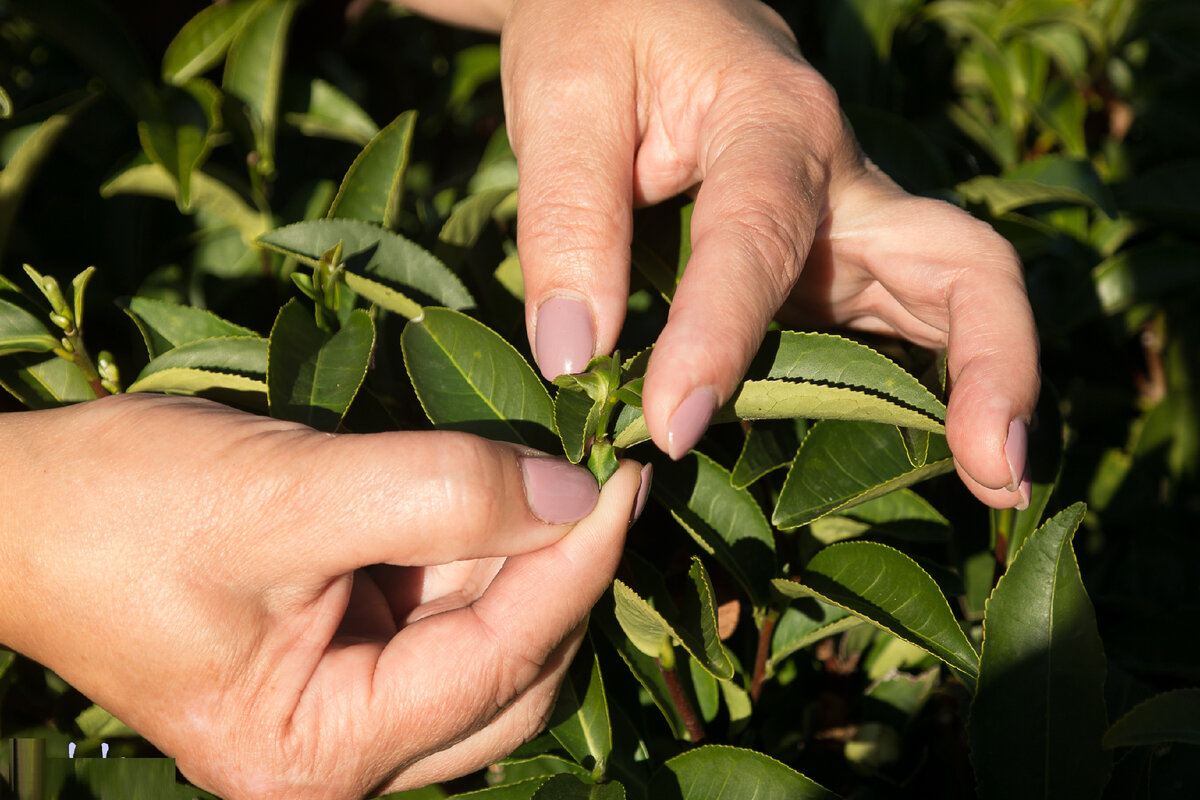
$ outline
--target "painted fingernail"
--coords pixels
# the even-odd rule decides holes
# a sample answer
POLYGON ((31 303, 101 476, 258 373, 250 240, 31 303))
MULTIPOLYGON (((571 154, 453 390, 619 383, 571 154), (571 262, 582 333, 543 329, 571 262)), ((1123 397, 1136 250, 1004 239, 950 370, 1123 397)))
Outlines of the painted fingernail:
POLYGON ((653 478, 653 464, 647 463, 641 468, 640 479, 641 481, 629 523, 632 526, 641 516, 648 500, 653 478))
POLYGON ((1028 431, 1025 422, 1019 419, 1014 419, 1010 423, 1004 449, 1006 459, 1010 473, 1010 480, 1006 488, 1010 491, 1017 491, 1026 472, 1028 431))
POLYGON ((535 356, 540 369, 549 381, 563 374, 575 374, 583 371, 593 355, 595 346, 592 318, 588 307, 580 301, 564 297, 554 297, 543 303, 538 311, 535 338, 535 356))
POLYGON ((678 407, 668 423, 668 455, 673 460, 678 460, 688 453, 697 443, 706 430, 716 407, 716 397, 712 389, 705 387, 693 391, 678 407))
POLYGON ((552 458, 526 457, 520 460, 529 508, 534 515, 543 521, 552 524, 564 524, 576 522, 588 515, 595 506, 599 496, 599 489, 595 478, 585 469, 562 459, 552 458))
POLYGON ((1019 510, 1024 510, 1029 507, 1031 500, 1032 483, 1030 474, 1027 469, 1024 475, 1018 486, 1017 491, 1019 496, 1019 500, 1015 507, 1019 510))

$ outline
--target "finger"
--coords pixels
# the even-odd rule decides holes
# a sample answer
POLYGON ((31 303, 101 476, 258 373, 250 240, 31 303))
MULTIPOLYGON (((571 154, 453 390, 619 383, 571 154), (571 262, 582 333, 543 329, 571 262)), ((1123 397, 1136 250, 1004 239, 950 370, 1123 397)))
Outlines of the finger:
POLYGON ((628 288, 629 248, 632 235, 632 178, 637 129, 632 52, 615 24, 588 23, 589 6, 572 5, 569 30, 552 14, 531 22, 520 17, 522 7, 517 4, 507 25, 502 53, 506 111, 510 140, 520 168, 517 237, 526 297, 526 325, 536 360, 546 379, 582 371, 593 355, 613 349, 623 321, 628 288), (568 44, 580 29, 592 31, 585 51, 572 54, 568 44), (513 30, 523 37, 518 45, 506 40, 513 30), (557 46, 538 45, 538 38, 557 46))
POLYGON ((732 108, 717 108, 709 137, 702 141, 704 175, 692 218, 692 255, 677 289, 666 326, 657 341, 647 370, 644 397, 647 426, 656 444, 677 460, 698 441, 715 409, 729 399, 760 344, 767 326, 787 297, 799 275, 824 210, 823 201, 834 168, 843 169, 851 163, 852 143, 844 130, 833 91, 811 70, 791 69, 786 85, 776 87, 774 101, 795 110, 797 125, 762 128, 757 107, 746 107, 743 94, 732 89, 724 96, 738 98, 732 108))
POLYGON ((428 744, 423 751, 436 750, 486 726, 536 682, 551 656, 581 623, 611 581, 621 555, 623 543, 640 484, 639 465, 626 461, 606 484, 594 512, 557 543, 536 552, 509 558, 483 596, 469 607, 425 618, 402 630, 384 650, 373 667, 371 707, 366 717, 377 729, 376 741, 383 752, 409 746, 417 738, 428 744))
POLYGON ((315 564, 321 576, 332 577, 372 564, 419 566, 531 552, 559 540, 571 524, 585 517, 593 508, 600 493, 591 473, 562 459, 465 434, 449 432, 408 432, 319 438, 316 451, 300 459, 292 449, 283 452, 295 486, 271 506, 286 509, 275 526, 289 541, 278 559, 285 567, 312 570, 315 564), (319 536, 297 536, 296 531, 316 531, 319 536))

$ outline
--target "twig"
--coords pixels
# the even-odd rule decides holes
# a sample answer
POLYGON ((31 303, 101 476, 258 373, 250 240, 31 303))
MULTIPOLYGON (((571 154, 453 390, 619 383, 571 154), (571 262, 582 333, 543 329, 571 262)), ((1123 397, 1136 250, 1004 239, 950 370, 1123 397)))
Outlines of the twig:
POLYGON ((655 659, 666 684, 673 703, 684 725, 690 741, 694 743, 698 743, 704 740, 706 736, 704 727, 681 684, 674 668, 668 669, 663 666, 660 659, 655 659))

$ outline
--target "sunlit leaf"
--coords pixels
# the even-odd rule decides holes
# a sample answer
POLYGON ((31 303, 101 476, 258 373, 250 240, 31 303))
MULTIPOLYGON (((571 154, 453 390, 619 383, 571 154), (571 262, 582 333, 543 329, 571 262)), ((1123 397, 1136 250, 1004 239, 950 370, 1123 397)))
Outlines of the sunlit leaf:
POLYGON ((779 528, 794 528, 836 511, 952 470, 953 464, 943 436, 932 437, 927 463, 921 467, 914 467, 909 460, 900 432, 892 426, 836 420, 822 420, 811 427, 793 462, 775 508, 772 521, 779 528))
POLYGON ((446 243, 460 247, 472 247, 487 225, 491 223, 494 214, 501 205, 515 196, 515 190, 501 188, 486 190, 468 197, 457 203, 439 234, 439 238, 446 243))
POLYGON ((598 766, 602 770, 612 748, 612 735, 607 699, 599 661, 595 653, 579 653, 560 688, 555 707, 547 726, 555 738, 577 762, 588 768, 598 766))
POLYGON ((977 675, 979 658, 957 621, 937 583, 915 561, 895 549, 873 542, 843 542, 822 549, 810 560, 798 582, 775 580, 775 588, 789 596, 810 596, 842 607, 866 621, 924 649, 970 679, 977 675))
POLYGON ((1137 705, 1114 723, 1103 736, 1103 747, 1108 748, 1151 745, 1169 743, 1200 745, 1200 689, 1186 688, 1163 692, 1137 705))
POLYGON ((73 363, 54 355, 46 356, 24 353, 13 353, 0 360, 0 385, 25 406, 34 410, 59 407, 63 405, 96 399, 96 393, 88 382, 79 368, 73 363))
POLYGON ((668 760, 654 776, 648 794, 656 800, 768 800, 837 800, 838 796, 801 774, 764 754, 749 750, 721 745, 704 745, 668 760))
POLYGON ((511 344, 482 324, 458 312, 442 308, 426 308, 422 316, 410 321, 401 336, 406 369, 427 416, 438 427, 471 432, 490 438, 520 443, 551 451, 556 439, 553 405, 542 381, 511 344))
POLYGON ((553 776, 536 791, 531 800, 625 800, 626 794, 623 786, 615 781, 602 784, 587 783, 572 775, 563 774, 553 776))
POLYGON ((1111 764, 1111 756, 1100 747, 1107 726, 1104 689, 1105 659, 1091 603, 1083 586, 1071 541, 1086 512, 1079 503, 1056 515, 1029 538, 987 601, 978 685, 967 727, 981 800, 1021 797, 1100 798, 1111 764))
POLYGON ((90 738, 103 739, 121 738, 138 736, 138 734, 110 713, 97 705, 92 705, 79 714, 75 719, 76 724, 84 734, 90 738))
POLYGON ((260 0, 236 33, 229 48, 222 85, 225 92, 244 103, 255 138, 260 170, 267 175, 274 172, 275 139, 279 113, 279 105, 288 33, 292 18, 298 6, 298 0, 260 0))
POLYGON ((355 309, 337 332, 329 333, 318 327, 311 312, 297 300, 292 299, 279 312, 270 336, 267 377, 269 410, 273 417, 299 422, 324 431, 336 430, 365 378, 374 342, 375 330, 370 315, 362 309, 355 309))
POLYGON ((560 376, 555 382, 558 386, 554 404, 556 425, 567 457, 574 463, 581 461, 590 439, 596 430, 601 410, 605 400, 603 389, 606 382, 603 376, 593 373, 584 373, 579 375, 560 376), (590 392, 584 390, 584 384, 593 386, 596 391, 590 392))
POLYGON ((410 156, 416 119, 416 111, 406 111, 373 136, 356 158, 345 175, 327 215, 330 219, 341 218, 374 222, 393 232, 398 226, 405 174, 410 156))
POLYGON ((182 305, 145 297, 133 297, 125 300, 122 305, 141 333, 151 359, 175 347, 204 339, 227 337, 256 336, 253 331, 225 320, 208 310, 182 305))
POLYGON ((47 352, 59 346, 58 338, 51 334, 45 323, 20 306, 0 298, 0 356, 18 352, 31 352, 36 353, 47 352))
POLYGON ((286 89, 283 101, 284 105, 283 120, 305 135, 345 141, 362 146, 366 145, 380 130, 368 114, 348 96, 335 86, 318 78, 305 83, 303 91, 286 89))
POLYGON ((255 337, 223 337, 196 341, 179 346, 151 360, 133 383, 127 387, 127 392, 159 392, 189 395, 219 389, 266 394, 268 343, 266 339, 255 337))
POLYGON ((182 85, 216 66, 224 57, 232 41, 243 25, 249 12, 254 9, 259 0, 232 0, 232 2, 215 3, 204 8, 182 27, 168 46, 163 58, 162 73, 164 80, 175 85, 182 85))
POLYGON ((816 539, 827 544, 844 539, 867 535, 874 537, 885 536, 909 541, 944 542, 950 537, 950 522, 926 500, 909 489, 900 489, 812 521, 810 529, 816 539))
POLYGON ((407 239, 375 225, 353 219, 329 219, 304 221, 270 231, 259 238, 261 245, 297 258, 308 265, 316 265, 323 255, 342 242, 346 285, 368 300, 411 319, 421 314, 421 305, 442 305, 457 309, 469 308, 475 303, 458 277, 430 253, 407 239))

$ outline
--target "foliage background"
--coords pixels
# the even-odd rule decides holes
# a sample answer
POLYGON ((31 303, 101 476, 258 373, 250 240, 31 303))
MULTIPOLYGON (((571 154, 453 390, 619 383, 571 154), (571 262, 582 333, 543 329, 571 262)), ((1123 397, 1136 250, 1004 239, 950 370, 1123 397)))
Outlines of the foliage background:
MULTIPOLYGON (((1084 499, 1088 510, 1074 543, 1107 658, 1106 713, 1111 722, 1154 693, 1200 686, 1199 587, 1200 321, 1200 146, 1200 4, 1183 0, 818 0, 776 4, 798 34, 804 54, 833 82, 866 152, 910 191, 945 197, 990 221, 1016 244, 1024 260, 1043 347, 1044 390, 1034 479, 1054 488, 1049 514, 1084 499)), ((26 17, 20 3, 0 2, 0 79, 16 115, 0 128, 0 157, 8 167, 22 128, 66 97, 91 96, 36 170, 0 188, 4 236, 0 274, 18 284, 26 261, 64 283, 88 264, 99 267, 89 290, 89 332, 131 379, 147 361, 142 339, 115 300, 132 293, 205 307, 264 335, 294 287, 281 277, 282 260, 244 259, 238 242, 212 236, 211 225, 160 199, 127 194, 102 198, 100 188, 139 152, 138 120, 115 80, 26 17)), ((302 6, 288 39, 287 74, 337 85, 381 126, 409 108, 419 112, 399 231, 437 252, 477 290, 481 317, 528 356, 518 302, 492 275, 511 247, 505 221, 485 227, 469 248, 438 241, 455 203, 474 192, 471 181, 496 151, 494 134, 503 127, 494 38, 442 28, 377 4, 312 3, 302 6)), ((783 661, 749 724, 734 725, 723 710, 712 738, 769 753, 846 797, 971 797, 976 791, 966 739, 967 696, 944 668, 901 720, 865 692, 889 666, 913 683, 932 666, 863 626, 822 641, 783 661)), ((949 593, 961 619, 977 626, 994 565, 1012 560, 995 546, 1014 522, 980 507, 949 476, 920 486, 954 533, 948 542, 903 544, 905 551, 957 578, 962 594, 949 593)), ((114 740, 115 754, 152 755, 149 745, 79 716, 91 703, 43 668, 0 652, 0 736, 34 734, 96 746, 114 740)), ((278 173, 262 193, 278 223, 298 220, 307 204, 327 202, 363 143, 309 136, 284 122, 277 140, 278 173)), ((1191 717, 1172 741, 1117 751, 1107 798, 1191 797, 1200 782, 1200 720, 1191 717)), ((154 74, 167 44, 203 2, 153 3, 110 0, 135 51, 154 74)), ((610 704, 627 708, 638 740, 667 754, 684 747, 645 708, 619 662, 604 663, 610 704)), ((671 576, 686 572, 692 543, 682 534, 665 542, 635 536, 631 548, 671 576)), ((633 298, 623 346, 634 352, 651 339, 664 311, 644 285, 633 298)), ((244 177, 247 135, 230 128, 216 143, 205 169, 244 177)), ((678 204, 639 215, 639 235, 655 246, 678 232, 678 204)), ((732 468, 743 443, 738 427, 725 425, 708 438, 704 452, 732 468)), ((753 653, 753 629, 744 612, 730 649, 753 653)), ((654 531, 672 526, 666 511, 654 506, 639 527, 654 531)), ((511 780, 535 768, 512 765, 491 770, 489 780, 511 780)), ((913 368, 920 354, 872 342, 913 368)), ((395 407, 420 420, 414 400, 399 393, 395 407)), ((476 775, 445 789, 447 793, 486 785, 476 775)), ((736 594, 715 575, 719 600, 736 594)), ((0 411, 20 406, 0 392, 0 411)), ((379 422, 361 411, 361 430, 379 422)), ((804 551, 803 533, 786 545, 804 551)))

